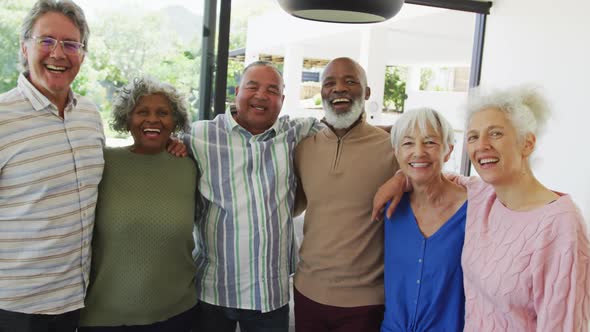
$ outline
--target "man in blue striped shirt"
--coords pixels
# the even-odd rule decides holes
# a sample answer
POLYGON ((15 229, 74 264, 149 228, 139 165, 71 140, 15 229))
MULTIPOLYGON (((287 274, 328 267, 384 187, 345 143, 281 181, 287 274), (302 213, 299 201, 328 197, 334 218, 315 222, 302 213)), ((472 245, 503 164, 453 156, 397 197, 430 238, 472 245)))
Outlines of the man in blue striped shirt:
POLYGON ((196 248, 194 256, 197 267, 197 287, 200 300, 197 331, 234 332, 238 322, 242 329, 250 332, 263 331, 288 331, 289 313, 289 276, 294 272, 296 252, 292 219, 296 185, 292 159, 295 146, 305 137, 322 127, 316 119, 309 118, 292 120, 287 116, 279 117, 283 99, 283 79, 276 67, 266 62, 255 62, 245 68, 240 84, 236 91, 236 113, 227 112, 210 121, 195 122, 186 142, 202 170, 198 188, 208 206, 196 222, 196 248))
POLYGON ((82 10, 70 0, 39 0, 25 18, 20 36, 23 73, 19 76, 17 87, 0 96, 0 331, 21 332, 46 331, 74 332, 78 324, 79 310, 83 305, 90 268, 90 247, 98 187, 103 169, 103 151, 104 139, 101 119, 95 105, 73 93, 70 86, 77 74, 84 59, 88 42, 88 27, 82 10))

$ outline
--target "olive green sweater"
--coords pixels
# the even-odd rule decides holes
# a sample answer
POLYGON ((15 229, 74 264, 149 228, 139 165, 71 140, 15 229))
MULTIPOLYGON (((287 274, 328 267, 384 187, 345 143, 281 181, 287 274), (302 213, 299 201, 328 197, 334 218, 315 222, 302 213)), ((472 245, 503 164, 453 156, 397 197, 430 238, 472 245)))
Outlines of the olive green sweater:
MULTIPOLYGON (((298 193, 302 190, 306 198, 306 209, 304 223, 304 238, 299 252, 300 258, 293 283, 299 292, 316 302, 327 305, 342 307, 351 307, 384 304, 383 273, 383 223, 371 221, 372 201, 379 186, 392 177, 398 166, 393 153, 388 133, 366 123, 364 117, 340 139, 329 127, 301 142, 296 149, 295 164, 301 183, 298 193)), ((297 208, 301 210, 299 194, 297 208)))
POLYGON ((108 148, 104 150, 105 166, 102 180, 99 186, 99 198, 97 203, 94 236, 92 243, 92 258, 90 282, 80 322, 80 326, 100 326, 145 325, 168 319, 193 307, 197 301, 195 289, 195 268, 192 256, 194 245, 192 234, 194 215, 197 170, 193 161, 188 158, 177 158, 165 152, 155 155, 132 154, 127 148, 108 148))

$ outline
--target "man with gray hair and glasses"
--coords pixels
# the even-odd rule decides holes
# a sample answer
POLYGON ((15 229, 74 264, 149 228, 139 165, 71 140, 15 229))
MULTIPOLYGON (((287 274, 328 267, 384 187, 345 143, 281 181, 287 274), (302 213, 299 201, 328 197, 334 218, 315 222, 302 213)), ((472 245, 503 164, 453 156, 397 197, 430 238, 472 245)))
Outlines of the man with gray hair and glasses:
POLYGON ((20 38, 22 71, 16 87, 0 96, 0 332, 75 331, 79 321, 79 309, 83 307, 90 267, 90 249, 98 185, 102 176, 104 136, 101 119, 95 105, 72 92, 70 85, 77 75, 87 50, 89 30, 83 11, 70 0, 40 0, 30 10, 23 23, 20 38))

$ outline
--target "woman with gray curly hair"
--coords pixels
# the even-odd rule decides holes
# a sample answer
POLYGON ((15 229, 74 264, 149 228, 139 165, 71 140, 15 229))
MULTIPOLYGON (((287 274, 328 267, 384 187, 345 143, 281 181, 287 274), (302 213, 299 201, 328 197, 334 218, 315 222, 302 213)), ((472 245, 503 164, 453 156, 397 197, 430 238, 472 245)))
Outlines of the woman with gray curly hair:
POLYGON ((113 102, 113 113, 112 128, 121 132, 130 132, 134 142, 130 147, 108 148, 104 150, 105 166, 99 190, 92 250, 93 254, 90 283, 81 318, 79 331, 191 331, 195 307, 197 302, 195 286, 195 266, 191 256, 194 245, 192 234, 196 198, 197 168, 192 159, 175 157, 164 150, 171 134, 188 128, 189 119, 186 101, 178 91, 171 85, 147 77, 135 80, 122 89, 113 102))

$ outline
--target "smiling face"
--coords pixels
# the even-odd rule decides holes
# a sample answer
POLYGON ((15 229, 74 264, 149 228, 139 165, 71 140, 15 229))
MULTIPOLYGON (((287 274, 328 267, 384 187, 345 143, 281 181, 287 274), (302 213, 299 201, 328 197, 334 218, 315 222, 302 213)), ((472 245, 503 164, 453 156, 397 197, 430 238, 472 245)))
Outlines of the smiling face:
POLYGON ((437 134, 430 124, 424 134, 417 127, 407 132, 403 137, 399 145, 396 149, 395 154, 401 169, 414 185, 419 184, 428 184, 436 177, 440 177, 444 163, 448 161, 453 148, 453 146, 449 144, 449 151, 445 154, 445 148, 440 134, 437 134))
POLYGON ((139 99, 135 107, 129 116, 128 125, 129 130, 133 137, 134 143, 132 151, 141 154, 155 154, 164 151, 167 142, 175 127, 175 123, 171 106, 168 99, 164 95, 158 94, 144 95, 139 99))
MULTIPOLYGON (((36 45, 35 41, 29 39, 22 42, 22 52, 27 61, 29 69, 29 79, 36 88, 55 104, 65 102, 72 82, 78 73, 84 57, 83 53, 76 55, 65 54, 60 43, 58 43, 53 51, 44 51, 36 45)), ((31 33, 31 37, 50 37, 62 41, 73 41, 80 42, 80 31, 68 17, 60 13, 54 12, 48 12, 37 19, 34 24, 31 33)))
POLYGON ((351 114, 352 119, 347 122, 356 121, 364 109, 364 102, 370 98, 370 90, 366 85, 366 80, 358 65, 350 59, 346 58, 339 58, 330 62, 325 69, 322 76, 322 85, 321 92, 322 102, 326 115, 326 119, 333 127, 339 117, 344 117, 348 114, 351 114))
POLYGON ((236 88, 236 104, 237 112, 235 119, 238 124, 251 133, 255 135, 263 132, 270 128, 276 121, 281 110, 284 97, 283 92, 282 79, 275 69, 268 66, 259 65, 249 68, 244 74, 240 82, 240 86, 236 88))
POLYGON ((527 160, 534 147, 535 139, 532 134, 528 134, 523 140, 519 140, 516 130, 505 112, 492 108, 488 108, 473 114, 467 130, 468 153, 471 161, 480 176, 484 181, 493 185, 502 185, 512 183, 518 179, 528 167, 527 160))

